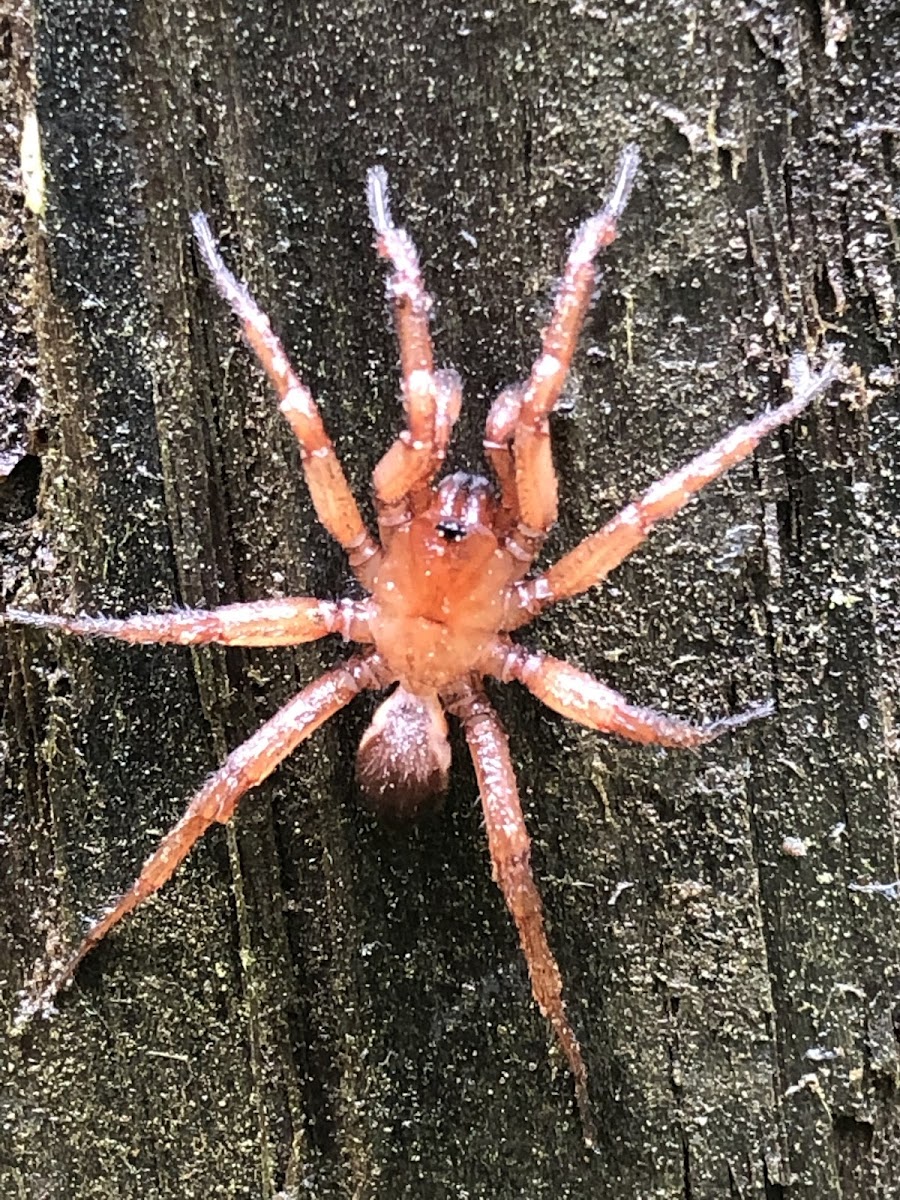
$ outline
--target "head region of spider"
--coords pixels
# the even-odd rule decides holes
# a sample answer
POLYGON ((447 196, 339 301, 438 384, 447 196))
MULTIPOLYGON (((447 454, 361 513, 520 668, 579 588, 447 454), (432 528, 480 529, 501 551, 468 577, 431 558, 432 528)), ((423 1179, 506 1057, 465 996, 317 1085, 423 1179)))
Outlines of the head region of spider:
POLYGON ((429 327, 430 302, 414 245, 392 219, 385 171, 378 166, 369 173, 368 199, 377 252, 390 266, 388 289, 399 343, 405 428, 377 465, 373 476, 377 537, 366 527, 313 399, 248 290, 226 268, 204 214, 193 217, 198 248, 219 292, 233 310, 299 442, 301 462, 318 518, 344 549, 367 598, 337 602, 301 597, 240 603, 213 609, 114 618, 8 612, 6 620, 138 643, 291 645, 337 633, 361 649, 302 690, 230 755, 190 800, 185 814, 146 861, 136 881, 91 928, 68 960, 23 1012, 45 1007, 109 930, 168 879, 209 825, 229 820, 243 794, 266 778, 297 745, 365 689, 386 692, 358 749, 357 774, 368 805, 393 820, 414 819, 433 806, 446 789, 450 767, 447 713, 460 722, 474 763, 493 869, 519 933, 535 1000, 552 1027, 571 1070, 586 1137, 591 1136, 586 1067, 563 1001, 561 976, 545 934, 541 901, 529 864, 530 847, 505 733, 485 691, 484 680, 517 681, 556 712, 595 730, 668 747, 697 747, 770 711, 767 703, 700 725, 639 706, 571 664, 530 649, 510 637, 550 605, 593 587, 641 544, 656 523, 677 513, 695 493, 752 452, 763 437, 798 416, 839 373, 836 358, 815 374, 800 356, 793 362, 790 399, 727 434, 711 448, 660 480, 549 568, 531 574, 533 562, 557 516, 557 483, 550 450, 549 417, 557 403, 595 285, 595 258, 615 237, 638 167, 637 148, 625 148, 608 202, 576 231, 537 357, 526 379, 502 391, 488 412, 484 446, 497 488, 476 475, 454 474, 435 484, 461 404, 461 382, 454 371, 435 367, 429 327))

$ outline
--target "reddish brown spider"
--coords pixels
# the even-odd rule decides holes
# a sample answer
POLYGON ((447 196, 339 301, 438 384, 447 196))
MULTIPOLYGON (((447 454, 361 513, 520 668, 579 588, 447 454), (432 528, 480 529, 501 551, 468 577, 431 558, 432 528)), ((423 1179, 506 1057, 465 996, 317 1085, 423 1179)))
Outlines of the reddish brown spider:
POLYGON ((508 636, 550 605, 594 586, 643 542, 651 528, 754 449, 764 436, 795 418, 839 373, 833 360, 818 375, 794 365, 793 399, 734 430, 709 450, 664 478, 546 571, 525 577, 557 515, 557 489, 547 420, 559 397, 595 284, 595 257, 613 240, 638 167, 638 151, 630 146, 622 155, 612 194, 604 209, 583 223, 574 238, 542 346, 528 379, 502 392, 488 414, 484 446, 499 483, 499 494, 481 477, 456 473, 433 486, 461 405, 461 383, 455 371, 434 369, 429 327, 430 298, 424 287, 415 247, 390 216, 386 174, 379 166, 368 172, 368 202, 379 254, 393 266, 389 284, 401 354, 402 394, 407 426, 373 472, 379 539, 370 536, 310 393, 293 370, 265 315, 224 265, 204 214, 192 218, 198 246, 220 293, 236 314, 299 442, 301 461, 319 520, 344 549, 369 599, 335 602, 303 597, 115 619, 8 611, 7 619, 80 635, 114 637, 130 642, 262 646, 299 644, 336 632, 366 648, 306 687, 228 757, 191 800, 183 816, 148 858, 133 886, 94 924, 33 1007, 46 1006, 85 956, 124 916, 167 881, 201 835, 214 823, 229 821, 242 794, 265 779, 296 746, 363 690, 394 688, 378 709, 359 747, 356 773, 369 805, 390 818, 416 818, 446 790, 450 760, 445 711, 461 721, 475 766, 494 873, 518 929, 537 1005, 550 1022, 570 1067, 586 1134, 590 1123, 585 1063, 565 1011, 560 973, 545 935, 541 900, 531 872, 529 846, 506 736, 484 690, 484 677, 518 681, 553 710, 590 728, 668 747, 697 747, 770 711, 769 703, 700 726, 638 706, 573 666, 516 644, 508 636))

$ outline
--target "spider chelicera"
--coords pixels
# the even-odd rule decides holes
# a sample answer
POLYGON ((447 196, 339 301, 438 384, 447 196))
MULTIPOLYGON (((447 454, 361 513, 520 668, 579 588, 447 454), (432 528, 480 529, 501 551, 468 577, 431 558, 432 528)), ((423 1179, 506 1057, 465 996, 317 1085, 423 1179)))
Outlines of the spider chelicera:
POLYGON ((391 689, 362 739, 357 756, 357 776, 368 805, 391 820, 415 819, 438 803, 447 786, 450 758, 445 711, 460 720, 475 765, 493 870, 518 930, 536 1002, 550 1023, 568 1062, 586 1134, 591 1135, 586 1066, 565 1010, 560 972, 545 935, 541 899, 530 868, 530 848, 505 733, 485 691, 484 678, 519 682, 551 709, 590 728, 668 747, 697 747, 772 710, 767 702, 719 720, 698 725, 639 706, 570 664, 526 648, 509 637, 549 606, 596 585, 642 543, 655 523, 678 512, 694 494, 750 453, 763 437, 797 417, 840 372, 834 357, 816 374, 799 358, 793 361, 792 399, 736 429, 685 466, 667 475, 547 570, 529 577, 529 570, 557 516, 557 486, 547 418, 556 406, 595 285, 595 256, 613 241, 638 168, 638 150, 629 146, 622 155, 610 200, 576 232, 541 347, 528 379, 501 392, 488 413, 484 446, 499 487, 478 476, 456 473, 433 485, 461 407, 461 383, 455 371, 435 368, 429 331, 430 297, 425 290, 415 246, 391 218, 385 171, 375 166, 368 175, 368 200, 378 253, 392 265, 388 286, 400 348, 403 404, 407 426, 375 468, 373 481, 379 538, 374 539, 364 523, 311 394, 294 372, 264 313, 224 265, 204 214, 192 217, 197 244, 218 290, 237 316, 299 442, 301 461, 318 519, 343 548, 368 599, 333 601, 302 597, 234 604, 209 611, 181 611, 116 619, 7 611, 7 621, 132 642, 260 646, 293 645, 337 633, 364 648, 307 686, 228 757, 191 800, 184 814, 146 861, 136 881, 94 924, 30 1009, 46 1008, 83 959, 123 917, 164 884, 211 824, 228 821, 244 793, 264 780, 294 748, 362 691, 391 689))

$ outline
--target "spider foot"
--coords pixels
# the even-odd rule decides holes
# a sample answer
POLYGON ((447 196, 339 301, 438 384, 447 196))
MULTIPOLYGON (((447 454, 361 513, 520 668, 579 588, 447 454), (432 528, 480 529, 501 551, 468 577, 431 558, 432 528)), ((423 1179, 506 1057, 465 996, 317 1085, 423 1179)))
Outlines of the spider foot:
POLYGON ((623 148, 618 165, 615 183, 612 193, 605 207, 605 211, 612 219, 618 219, 623 214, 628 203, 638 169, 640 165, 640 149, 636 144, 630 143, 623 148))
POLYGON ((11 1030, 13 1035, 20 1035, 36 1017, 48 1020, 57 1016, 59 1011, 55 1003, 58 993, 68 982, 71 977, 65 970, 53 974, 48 983, 44 972, 38 966, 34 975, 18 993, 19 1003, 12 1021, 11 1030))
MULTIPOLYGON (((620 158, 612 191, 604 207, 582 223, 575 237, 570 253, 570 266, 590 265, 592 282, 594 277, 593 261, 600 249, 610 244, 616 236, 618 222, 626 209, 640 163, 640 151, 636 144, 629 144, 624 148, 620 158)), ((577 336, 583 316, 583 315, 572 332, 577 336)))
POLYGON ((756 720, 766 718, 773 714, 776 706, 774 700, 768 699, 756 702, 740 713, 721 718, 706 724, 702 727, 705 735, 704 740, 710 741, 725 733, 741 728, 756 720))
MULTIPOLYGON (((48 629, 89 638, 96 637, 113 637, 120 636, 124 621, 91 616, 48 613, 14 608, 9 608, 0 615, 0 625, 4 624, 48 629)), ((153 618, 138 618, 145 621, 153 618)))
POLYGON ((15 608, 9 608, 4 612, 0 614, 0 624, 9 625, 28 625, 37 627, 66 629, 70 619, 60 614, 48 614, 15 608))
POLYGON ((788 377, 791 389, 795 396, 800 395, 813 397, 823 391, 835 381, 845 376, 845 369, 842 362, 843 346, 838 343, 830 343, 825 349, 824 363, 820 370, 814 370, 807 354, 802 350, 794 353, 790 358, 788 370, 788 377))

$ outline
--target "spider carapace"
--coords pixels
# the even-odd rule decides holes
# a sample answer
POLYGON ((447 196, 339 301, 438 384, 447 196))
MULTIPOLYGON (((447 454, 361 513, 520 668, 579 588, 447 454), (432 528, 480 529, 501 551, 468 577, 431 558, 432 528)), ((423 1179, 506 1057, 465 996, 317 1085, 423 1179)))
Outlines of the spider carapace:
POLYGON ((6 619, 80 635, 113 637, 132 642, 209 643, 255 646, 296 644, 337 633, 363 648, 304 689, 231 754, 191 799, 184 814, 146 861, 135 883, 92 925, 69 959, 56 966, 42 993, 22 1006, 26 1013, 48 1006, 84 957, 118 921, 165 882, 208 827, 229 820, 242 794, 265 778, 302 741, 364 689, 390 690, 358 748, 357 773, 370 806, 395 819, 416 817, 445 790, 451 761, 445 713, 460 720, 475 766, 494 874, 517 926, 537 1005, 550 1022, 571 1070, 586 1137, 591 1136, 586 1067, 563 1003, 561 975, 545 935, 541 899, 531 872, 529 843, 506 737, 484 689, 484 678, 519 682, 553 710, 590 728, 665 746, 694 748, 771 710, 766 703, 714 722, 695 724, 632 704, 616 692, 568 663, 527 649, 509 636, 550 605, 593 587, 642 543, 655 523, 678 512, 693 495, 745 456, 770 432, 795 418, 839 373, 836 357, 814 374, 800 357, 793 361, 792 398, 727 434, 716 445, 665 477, 546 570, 528 573, 558 512, 548 419, 559 397, 595 284, 595 256, 613 240, 639 165, 636 147, 625 148, 607 206, 581 224, 573 240, 539 353, 526 380, 501 392, 488 413, 484 445, 497 488, 478 476, 455 474, 434 486, 462 400, 457 373, 435 368, 429 329, 430 302, 412 240, 391 220, 385 171, 377 166, 368 173, 368 199, 378 252, 392 266, 388 286, 399 342, 406 427, 375 468, 373 483, 379 537, 367 530, 309 390, 292 368, 264 313, 224 265, 204 215, 192 218, 200 253, 266 373, 299 443, 301 460, 318 518, 342 546, 368 598, 335 602, 304 597, 241 603, 207 611, 182 611, 117 619, 9 611, 6 619))

